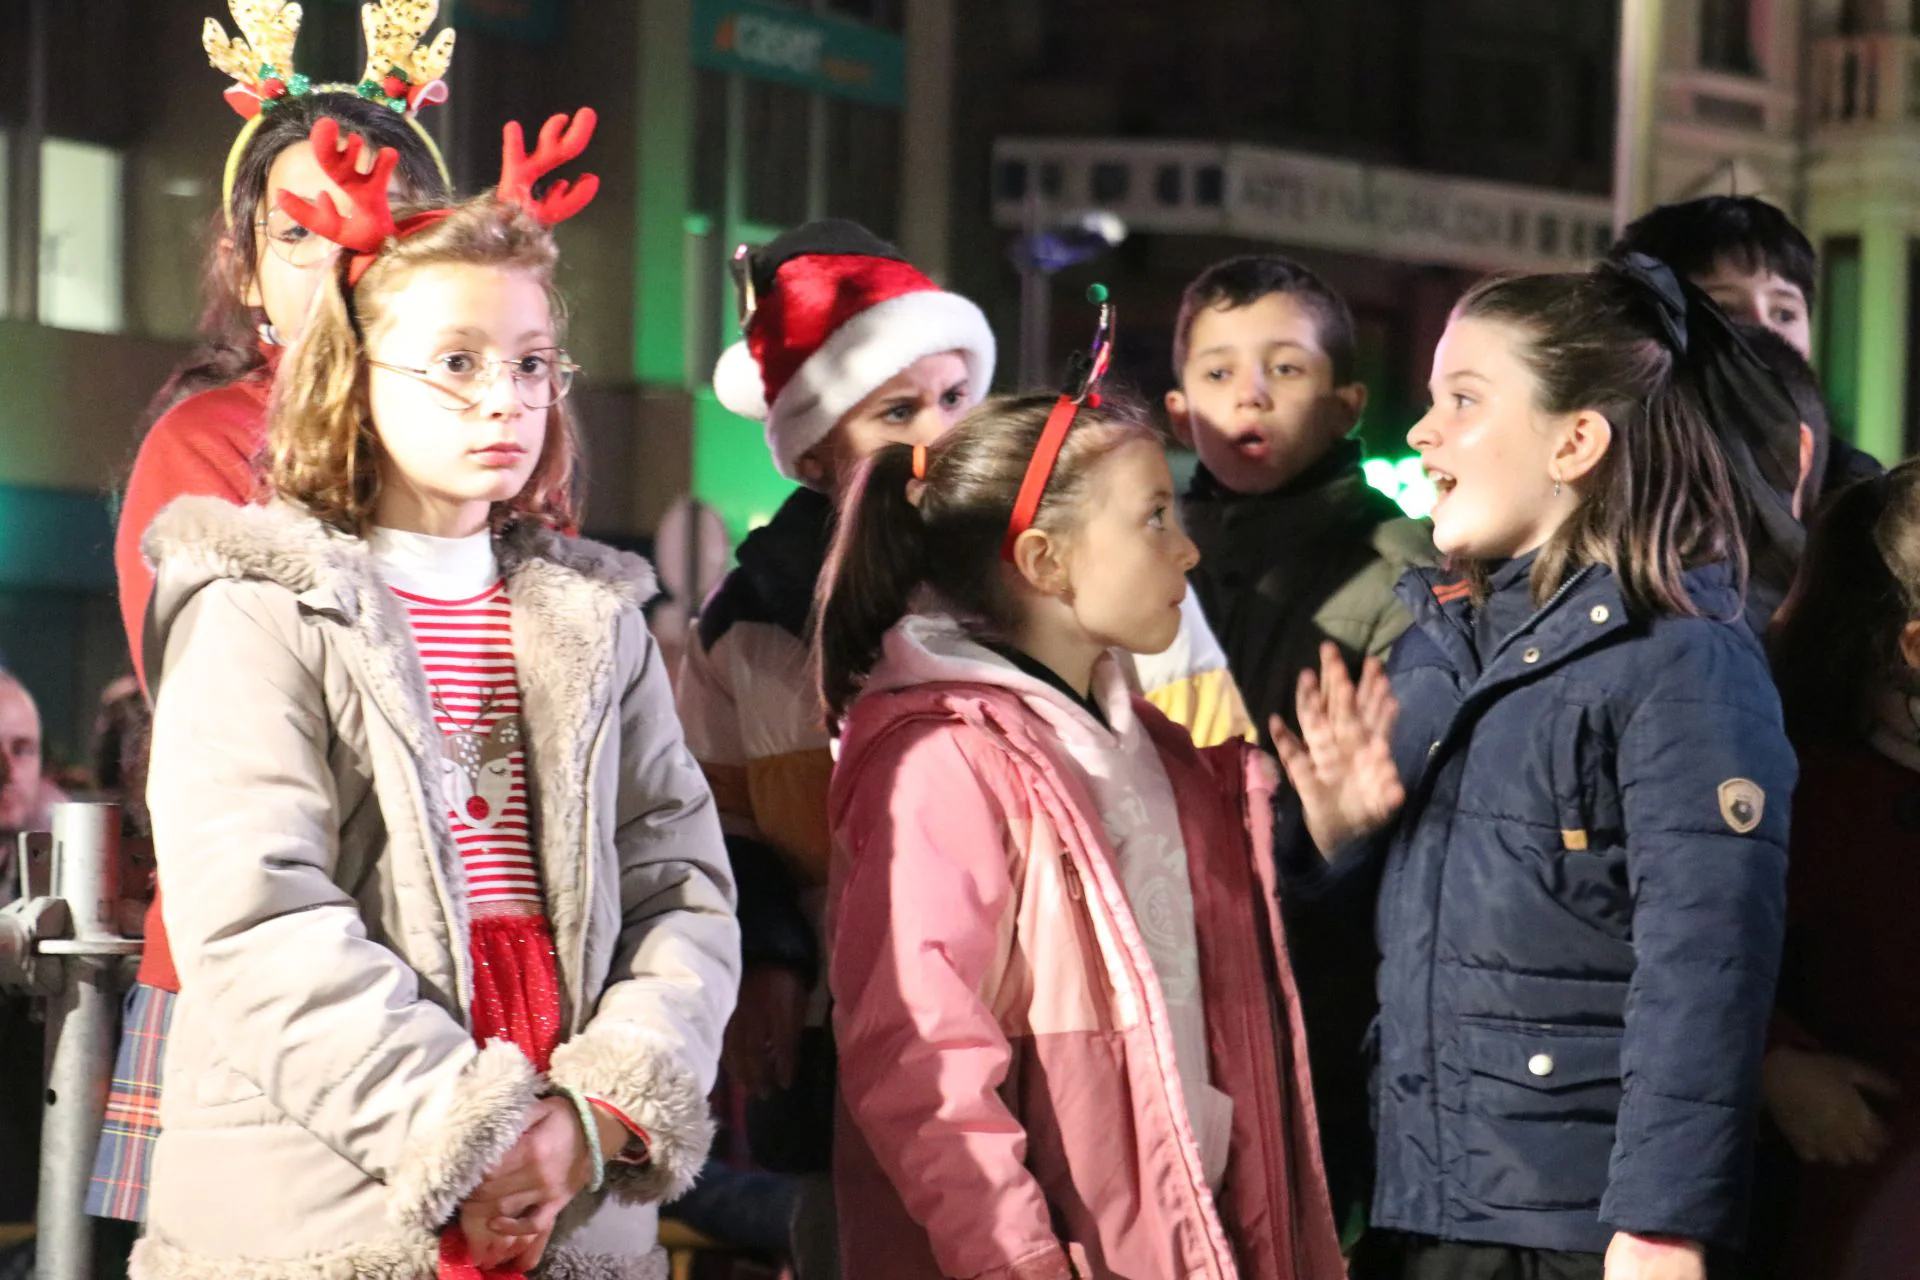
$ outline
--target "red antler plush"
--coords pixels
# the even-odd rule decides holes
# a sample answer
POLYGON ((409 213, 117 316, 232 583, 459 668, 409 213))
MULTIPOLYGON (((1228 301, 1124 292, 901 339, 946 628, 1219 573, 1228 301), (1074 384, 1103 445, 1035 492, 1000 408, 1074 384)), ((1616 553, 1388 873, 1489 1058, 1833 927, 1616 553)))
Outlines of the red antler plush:
POLYGON ((352 207, 350 213, 342 214, 329 193, 319 193, 317 201, 309 201, 284 190, 278 192, 278 206, 300 225, 356 253, 371 253, 396 232, 388 198, 389 182, 400 157, 393 147, 380 148, 368 173, 361 173, 359 164, 365 143, 359 135, 349 135, 342 148, 338 121, 324 116, 314 124, 309 139, 322 170, 344 191, 352 207))
POLYGON ((502 171, 498 189, 499 198, 519 203, 548 227, 579 214, 596 195, 599 183, 596 175, 584 174, 576 181, 557 180, 540 199, 532 195, 533 183, 584 153, 598 118, 591 107, 584 107, 570 119, 564 112, 549 118, 540 130, 535 151, 530 157, 525 149, 523 132, 518 122, 509 122, 504 129, 502 171))

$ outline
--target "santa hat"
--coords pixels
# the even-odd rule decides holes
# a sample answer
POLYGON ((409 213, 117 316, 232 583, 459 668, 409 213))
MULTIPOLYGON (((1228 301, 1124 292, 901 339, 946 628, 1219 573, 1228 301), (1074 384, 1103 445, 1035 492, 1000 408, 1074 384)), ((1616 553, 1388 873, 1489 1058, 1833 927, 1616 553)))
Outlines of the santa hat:
POLYGON ((956 350, 966 359, 968 403, 978 403, 988 391, 995 363, 995 342, 984 315, 973 302, 944 290, 902 258, 897 250, 852 221, 830 220, 803 225, 746 255, 744 338, 721 355, 712 381, 720 402, 736 414, 765 421, 766 441, 781 474, 798 480, 797 460, 829 433, 844 414, 902 370, 925 356, 956 350))

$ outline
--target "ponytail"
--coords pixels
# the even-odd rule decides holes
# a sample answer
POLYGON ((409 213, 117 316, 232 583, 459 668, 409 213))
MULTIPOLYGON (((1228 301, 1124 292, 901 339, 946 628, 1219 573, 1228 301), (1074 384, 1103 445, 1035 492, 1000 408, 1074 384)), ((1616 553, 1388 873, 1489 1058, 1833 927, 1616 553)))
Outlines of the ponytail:
POLYGON ((818 590, 815 647, 820 687, 830 728, 837 728, 863 677, 878 660, 886 632, 908 613, 911 596, 926 578, 926 526, 912 495, 914 447, 902 444, 886 445, 860 465, 848 491, 818 590))
MULTIPOLYGON (((828 730, 836 733, 866 677, 879 659, 886 633, 911 611, 922 588, 976 637, 1009 641, 1018 629, 1017 598, 1001 550, 1021 485, 1057 394, 996 398, 983 403, 925 452, 925 465, 916 476, 915 448, 902 444, 885 446, 859 467, 843 501, 838 526, 818 586, 815 614, 815 661, 828 730)), ((1098 405, 1082 405, 1058 457, 1032 524, 1050 533, 1067 533, 1081 522, 1093 467, 1124 443, 1160 440, 1141 405, 1111 394, 1098 405)))

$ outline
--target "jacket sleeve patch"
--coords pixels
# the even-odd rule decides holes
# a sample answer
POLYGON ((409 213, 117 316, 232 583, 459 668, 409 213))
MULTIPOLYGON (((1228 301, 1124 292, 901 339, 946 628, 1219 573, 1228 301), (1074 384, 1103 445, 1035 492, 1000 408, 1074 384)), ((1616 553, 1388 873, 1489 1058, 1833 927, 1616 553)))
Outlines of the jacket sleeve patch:
POLYGON ((1759 785, 1749 779, 1736 777, 1723 782, 1718 789, 1719 808, 1723 818, 1734 832, 1745 835, 1756 829, 1762 820, 1765 806, 1765 792, 1759 785))

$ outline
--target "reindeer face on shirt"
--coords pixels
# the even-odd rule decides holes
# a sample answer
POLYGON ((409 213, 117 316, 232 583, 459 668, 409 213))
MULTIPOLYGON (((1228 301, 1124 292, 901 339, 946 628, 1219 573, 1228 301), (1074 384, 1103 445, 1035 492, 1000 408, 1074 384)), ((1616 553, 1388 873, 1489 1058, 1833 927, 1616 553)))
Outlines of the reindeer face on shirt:
POLYGON ((513 777, 512 756, 523 743, 523 728, 518 716, 507 716, 495 721, 485 733, 473 728, 443 731, 442 787, 447 807, 470 827, 489 830, 500 820, 511 792, 513 777))

